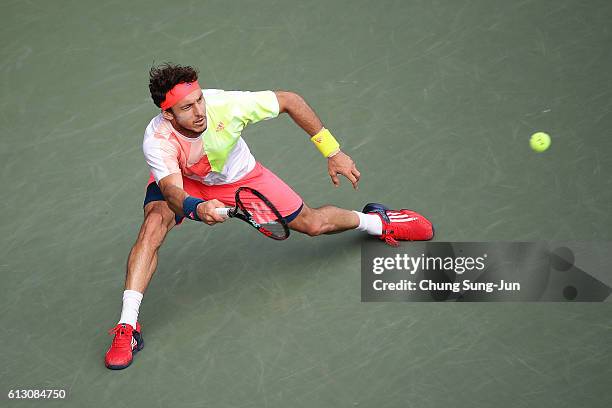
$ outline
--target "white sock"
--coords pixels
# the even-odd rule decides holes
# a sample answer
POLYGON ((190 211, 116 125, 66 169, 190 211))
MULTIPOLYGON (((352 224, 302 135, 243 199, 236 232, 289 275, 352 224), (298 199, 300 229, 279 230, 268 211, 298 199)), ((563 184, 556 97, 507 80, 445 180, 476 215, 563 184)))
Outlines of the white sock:
POLYGON ((382 222, 380 217, 376 214, 366 214, 358 211, 354 211, 359 217, 360 221, 359 225, 356 229, 360 231, 365 231, 369 234, 379 236, 382 234, 382 222))
POLYGON ((119 323, 126 323, 131 325, 135 330, 139 311, 139 307, 142 299, 143 298, 143 294, 137 291, 131 290, 125 290, 123 293, 123 304, 121 316, 119 323))

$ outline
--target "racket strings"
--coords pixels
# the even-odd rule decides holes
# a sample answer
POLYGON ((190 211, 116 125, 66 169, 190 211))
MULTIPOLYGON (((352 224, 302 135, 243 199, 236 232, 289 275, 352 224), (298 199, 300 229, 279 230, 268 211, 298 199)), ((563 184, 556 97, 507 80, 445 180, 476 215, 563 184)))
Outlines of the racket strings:
POLYGON ((258 196, 247 190, 239 191, 238 197, 240 201, 239 206, 244 211, 248 213, 254 221, 267 231, 273 236, 279 238, 283 238, 287 236, 287 228, 283 220, 278 211, 258 196))

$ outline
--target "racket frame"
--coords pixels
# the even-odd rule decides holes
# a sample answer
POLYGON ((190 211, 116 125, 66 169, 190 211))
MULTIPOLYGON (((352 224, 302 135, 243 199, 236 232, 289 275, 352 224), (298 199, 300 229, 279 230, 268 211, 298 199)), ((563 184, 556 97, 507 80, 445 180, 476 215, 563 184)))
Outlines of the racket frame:
POLYGON ((286 220, 271 202, 262 194, 256 190, 246 186, 238 188, 235 194, 235 207, 216 208, 218 214, 232 218, 238 218, 244 221, 264 235, 275 240, 284 240, 288 238, 290 233, 286 220), (240 199, 240 191, 247 191, 261 200, 274 214, 285 232, 285 236, 281 237, 276 236, 260 224, 253 218, 252 214, 244 205, 240 199))

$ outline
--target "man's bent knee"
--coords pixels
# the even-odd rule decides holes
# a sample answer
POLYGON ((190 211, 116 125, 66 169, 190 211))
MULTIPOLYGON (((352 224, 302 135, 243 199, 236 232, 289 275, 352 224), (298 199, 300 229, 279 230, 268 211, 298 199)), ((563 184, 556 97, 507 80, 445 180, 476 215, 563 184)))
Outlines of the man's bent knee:
POLYGON ((322 223, 318 222, 310 222, 306 227, 304 232, 308 235, 312 237, 318 236, 323 234, 324 232, 322 223))
POLYGON ((323 227, 323 223, 317 211, 310 208, 304 205, 303 209, 297 217, 292 221, 288 225, 291 229, 308 235, 312 237, 320 235, 324 233, 323 227))

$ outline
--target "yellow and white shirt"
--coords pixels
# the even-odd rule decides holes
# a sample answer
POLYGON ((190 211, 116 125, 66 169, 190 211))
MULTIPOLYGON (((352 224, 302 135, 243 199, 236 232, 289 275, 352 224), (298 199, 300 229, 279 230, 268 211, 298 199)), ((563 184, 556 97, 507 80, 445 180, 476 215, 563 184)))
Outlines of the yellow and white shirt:
POLYGON ((143 143, 143 153, 153 175, 157 182, 170 174, 181 173, 186 177, 208 185, 228 184, 237 181, 254 169, 256 162, 241 134, 246 125, 279 116, 279 103, 273 91, 250 92, 246 91, 227 91, 212 89, 203 89, 207 121, 207 129, 198 138, 189 138, 179 133, 168 120, 164 119, 161 113, 151 120, 145 131, 143 143))

